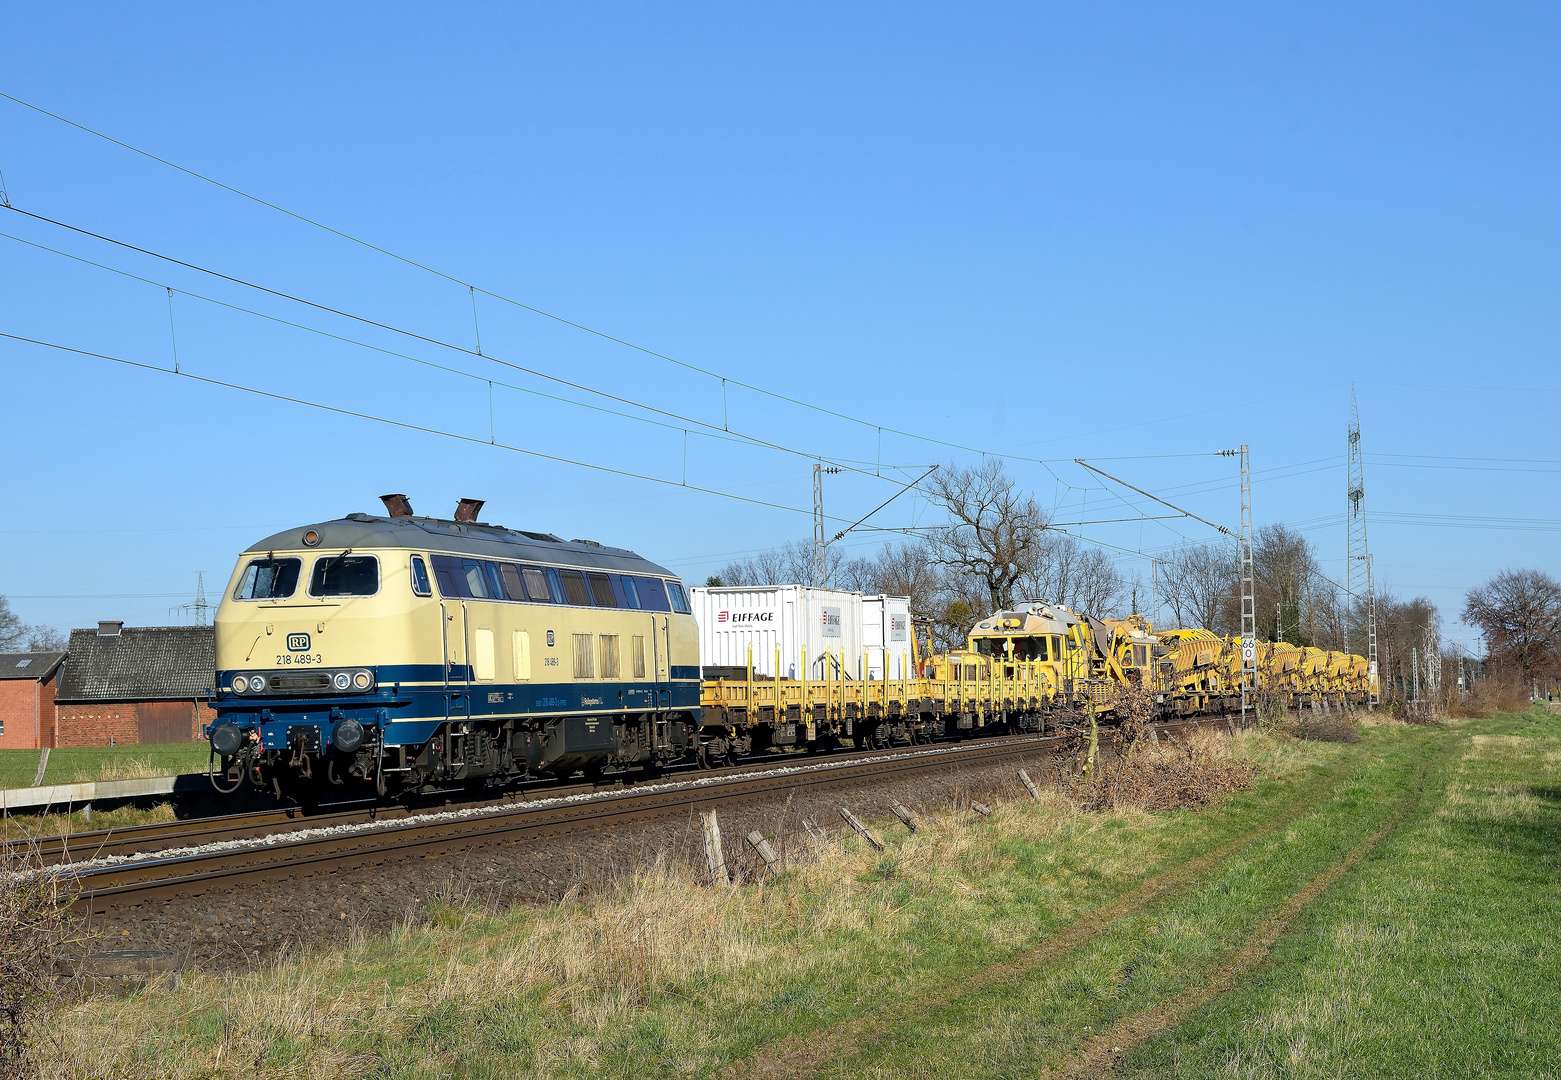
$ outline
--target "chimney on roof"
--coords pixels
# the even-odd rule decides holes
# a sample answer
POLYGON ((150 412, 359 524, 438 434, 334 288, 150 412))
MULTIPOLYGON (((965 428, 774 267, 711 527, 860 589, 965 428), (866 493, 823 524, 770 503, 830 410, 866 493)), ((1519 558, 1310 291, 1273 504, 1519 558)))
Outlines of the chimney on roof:
POLYGON ((402 517, 408 517, 413 515, 413 509, 406 494, 388 494, 379 496, 391 518, 402 517))
POLYGON ((459 502, 454 517, 454 521, 466 523, 475 523, 485 501, 480 499, 462 498, 459 502))
POLYGON ((97 637, 102 638, 116 638, 120 636, 124 624, 123 620, 100 620, 98 624, 97 637))

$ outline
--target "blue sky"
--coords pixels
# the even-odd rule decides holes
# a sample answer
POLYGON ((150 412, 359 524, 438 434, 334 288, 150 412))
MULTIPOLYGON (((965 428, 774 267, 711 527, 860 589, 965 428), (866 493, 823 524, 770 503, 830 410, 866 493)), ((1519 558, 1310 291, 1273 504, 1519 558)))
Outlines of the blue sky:
MULTIPOLYGON (((826 510, 853 521, 929 465, 971 455, 878 426, 1001 454, 1060 520, 1132 516, 1147 504, 1072 464, 1080 456, 1223 523, 1239 514, 1233 466, 1210 451, 1251 444, 1256 520, 1300 523, 1343 576, 1344 432, 1351 382, 1360 394, 1372 544, 1380 581, 1456 612, 1465 589, 1505 566, 1558 566, 1556 520, 1557 301, 1557 8, 1538 5, 617 6, 15 5, 0 46, 0 90, 448 275, 430 274, 0 99, 0 166, 12 206, 438 342, 329 314, 1 209, 0 332, 171 368, 169 298, 180 371, 462 435, 460 442, 2 338, 6 515, 0 529, 0 588, 25 620, 73 627, 112 617, 154 625, 192 594, 197 570, 224 581, 238 549, 280 527, 378 508, 379 493, 406 491, 419 511, 447 514, 461 495, 488 499, 487 520, 630 546, 698 581, 732 557, 810 534, 811 454, 863 467, 827 481, 826 510), (660 485, 483 445, 494 442, 671 481, 660 485), (653 351, 637 351, 487 294, 472 298, 463 282, 653 351), (390 351, 376 351, 218 305, 234 305, 390 351), (730 385, 720 375, 848 416, 852 421, 730 385), (546 375, 615 395, 661 415, 546 381, 546 375), (542 397, 536 391, 637 415, 634 420, 542 397), (696 421, 796 450, 760 449, 696 421), (19 241, 139 275, 137 281, 19 241), (787 509, 680 489, 686 483, 787 509)), ((1085 527, 1085 536, 1139 553, 1212 534, 1188 521, 1085 527)), ((932 521, 927 505, 906 497, 872 520, 888 527, 932 521)), ((867 532, 846 541, 865 553, 886 537, 867 532)))

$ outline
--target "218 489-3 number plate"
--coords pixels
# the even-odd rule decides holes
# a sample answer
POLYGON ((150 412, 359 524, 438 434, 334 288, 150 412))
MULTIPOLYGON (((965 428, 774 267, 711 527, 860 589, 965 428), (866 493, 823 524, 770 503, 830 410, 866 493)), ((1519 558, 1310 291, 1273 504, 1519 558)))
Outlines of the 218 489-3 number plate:
POLYGON ((305 666, 318 665, 323 662, 321 654, 302 653, 304 654, 277 654, 275 661, 278 666, 305 666))

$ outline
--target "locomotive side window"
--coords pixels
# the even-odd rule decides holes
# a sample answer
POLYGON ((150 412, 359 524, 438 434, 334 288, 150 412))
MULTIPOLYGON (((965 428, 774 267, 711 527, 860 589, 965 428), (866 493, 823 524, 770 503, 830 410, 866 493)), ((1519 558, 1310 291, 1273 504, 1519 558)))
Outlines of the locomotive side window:
POLYGON ((627 608, 639 609, 641 605, 634 578, 624 574, 619 579, 627 608))
POLYGON ((665 586, 661 579, 645 577, 638 577, 634 579, 643 610, 670 612, 665 586))
POLYGON ((379 570, 377 558, 373 556, 336 555, 322 557, 316 560, 310 577, 309 596, 318 597, 371 596, 378 592, 379 584, 379 570))
POLYGON ((505 595, 511 600, 518 601, 524 601, 527 597, 518 567, 512 564, 506 563, 498 565, 505 591, 505 595))
POLYGON ((619 659, 619 635, 614 634, 608 635, 599 635, 600 673, 601 677, 607 679, 618 679, 620 674, 619 659))
POLYGON ((514 674, 515 680, 529 680, 531 676, 531 666, 529 632, 524 630, 515 630, 512 636, 512 645, 514 674))
POLYGON ((532 602, 550 603, 552 599, 549 593, 546 577, 540 569, 529 567, 523 567, 520 572, 524 582, 526 595, 532 602))
POLYGON ((258 600, 286 598, 292 596, 296 589, 301 568, 301 560, 297 558, 262 558, 251 560, 233 597, 238 600, 258 600))
POLYGON ((495 677, 495 653, 494 634, 492 628, 478 628, 474 630, 473 653, 473 664, 475 678, 480 681, 493 681, 495 677))
POLYGON ((479 560, 461 559, 462 574, 466 588, 466 595, 473 598, 480 598, 485 599, 492 598, 492 592, 484 566, 479 560))
POLYGON ((432 555, 432 562, 441 595, 447 598, 457 598, 469 595, 464 585, 464 576, 462 572, 459 559, 443 555, 432 555))
POLYGON ((682 614, 689 614, 690 610, 683 587, 679 582, 667 581, 666 586, 671 602, 672 610, 682 614))
POLYGON ((431 595, 431 588, 426 566, 421 556, 413 555, 410 560, 412 592, 417 596, 426 597, 431 595))
POLYGON ((566 570, 559 572, 567 603, 579 606, 590 606, 591 601, 587 593, 584 577, 580 571, 566 570))
POLYGON ((559 572, 551 567, 543 571, 551 599, 551 602, 561 604, 567 601, 560 581, 559 572))
POLYGON ((591 573, 587 575, 592 597, 596 606, 607 607, 614 607, 618 606, 609 577, 604 573, 591 573))

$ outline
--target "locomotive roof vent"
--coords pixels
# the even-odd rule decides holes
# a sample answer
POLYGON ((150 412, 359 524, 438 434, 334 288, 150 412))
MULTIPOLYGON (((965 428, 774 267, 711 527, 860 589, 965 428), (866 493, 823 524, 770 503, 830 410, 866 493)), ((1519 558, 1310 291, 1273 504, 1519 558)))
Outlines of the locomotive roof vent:
POLYGON ((380 497, 390 517, 395 518, 412 516, 414 512, 409 500, 405 494, 385 494, 380 497))
POLYGON ((477 523, 477 518, 486 500, 466 498, 461 498, 454 514, 454 520, 463 523, 477 523))
POLYGON ((100 620, 99 622, 96 636, 100 638, 119 638, 124 624, 123 620, 100 620))

